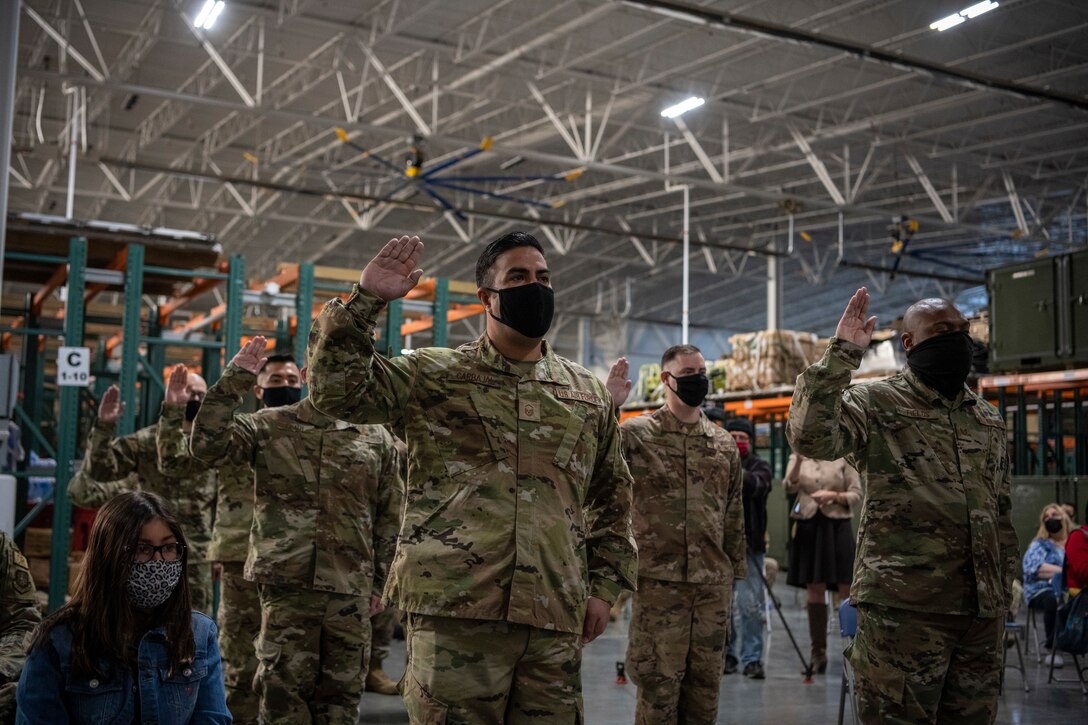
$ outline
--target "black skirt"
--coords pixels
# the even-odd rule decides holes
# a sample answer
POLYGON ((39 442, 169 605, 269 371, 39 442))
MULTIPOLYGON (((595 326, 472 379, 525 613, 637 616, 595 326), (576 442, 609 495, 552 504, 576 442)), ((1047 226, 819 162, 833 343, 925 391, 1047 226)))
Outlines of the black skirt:
POLYGON ((829 591, 836 591, 839 584, 851 584, 855 552, 855 543, 850 519, 831 519, 818 511, 811 519, 796 520, 796 531, 790 548, 787 584, 798 587, 805 587, 811 584, 826 584, 829 591))

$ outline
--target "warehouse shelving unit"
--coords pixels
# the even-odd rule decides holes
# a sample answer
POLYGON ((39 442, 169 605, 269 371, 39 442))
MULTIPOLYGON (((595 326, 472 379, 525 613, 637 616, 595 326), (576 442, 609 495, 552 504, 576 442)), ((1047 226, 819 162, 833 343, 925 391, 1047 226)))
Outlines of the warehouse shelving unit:
MULTIPOLYGON (((122 436, 154 421, 165 393, 164 378, 168 365, 182 361, 213 381, 245 338, 258 333, 270 337, 270 347, 292 350, 303 361, 313 318, 332 294, 347 299, 358 271, 304 264, 282 264, 272 278, 246 283, 244 261, 239 255, 218 261, 218 251, 200 267, 188 268, 149 263, 149 246, 134 242, 119 247, 102 267, 95 266, 101 250, 92 255, 95 237, 71 236, 67 256, 28 251, 14 243, 4 253, 10 279, 42 280, 40 289, 27 296, 21 308, 4 307, 3 348, 22 352, 22 404, 15 409, 23 440, 40 455, 58 461, 57 469, 31 469, 23 462, 19 475, 16 537, 52 505, 52 553, 50 565, 49 607, 54 610, 65 600, 72 511, 66 492, 97 400, 111 382, 119 384, 123 401, 139 400, 139 405, 127 405, 117 428, 122 436), (93 388, 55 387, 49 370, 55 345, 82 346, 86 341, 92 349, 93 388), (27 478, 34 475, 55 476, 54 492, 26 511, 27 478), (187 314, 187 307, 225 286, 225 301, 200 314, 187 314), (86 315, 91 300, 104 291, 117 292, 122 300, 117 305, 102 305, 97 314, 86 315), (246 308, 256 306, 285 311, 273 324, 265 317, 245 317, 246 308), (65 305, 51 317, 53 292, 66 285, 65 305), (59 402, 59 415, 50 414, 59 402), (119 371, 110 361, 120 361, 119 371)), ((435 346, 446 346, 451 323, 483 312, 471 283, 432 278, 423 280, 406 298, 389 305, 376 333, 381 351, 396 354, 423 335, 435 346)))

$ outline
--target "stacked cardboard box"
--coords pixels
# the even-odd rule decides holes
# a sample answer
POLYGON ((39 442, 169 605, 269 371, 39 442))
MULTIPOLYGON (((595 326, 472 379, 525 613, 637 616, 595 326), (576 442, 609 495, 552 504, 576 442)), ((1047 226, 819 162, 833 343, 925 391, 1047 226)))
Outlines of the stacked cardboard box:
MULTIPOLYGON (((26 530, 23 551, 27 559, 31 575, 38 589, 44 590, 49 588, 50 580, 50 564, 52 552, 52 529, 31 527, 26 530)), ((74 552, 69 556, 68 567, 68 593, 71 594, 78 574, 81 568, 83 552, 74 552)))
POLYGON ((728 389, 732 391, 758 390, 794 384, 796 377, 821 356, 823 350, 816 335, 809 333, 784 330, 774 330, 734 335, 728 339, 734 348, 727 374, 728 389))

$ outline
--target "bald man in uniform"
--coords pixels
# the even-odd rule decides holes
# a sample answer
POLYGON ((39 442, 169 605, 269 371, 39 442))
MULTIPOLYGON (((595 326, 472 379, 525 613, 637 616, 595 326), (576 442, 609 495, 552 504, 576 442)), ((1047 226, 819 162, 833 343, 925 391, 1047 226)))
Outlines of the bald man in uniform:
POLYGON ((907 352, 908 368, 890 379, 850 386, 851 374, 858 366, 877 322, 867 315, 870 293, 861 287, 850 300, 824 357, 798 377, 786 430, 795 451, 821 461, 845 457, 867 482, 851 594, 858 608, 858 632, 847 654, 856 672, 861 721, 882 724, 927 722, 993 723, 1000 684, 1003 622, 1018 564, 1017 539, 1011 523, 1010 475, 1004 421, 996 409, 964 385, 971 368, 972 347, 966 318, 949 300, 925 299, 908 308, 903 320, 902 343, 907 352))

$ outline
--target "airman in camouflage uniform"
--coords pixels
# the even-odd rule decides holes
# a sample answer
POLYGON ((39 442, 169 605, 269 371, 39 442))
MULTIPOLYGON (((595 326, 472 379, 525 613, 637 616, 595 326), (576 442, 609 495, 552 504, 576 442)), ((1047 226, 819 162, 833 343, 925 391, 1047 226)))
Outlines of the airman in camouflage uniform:
POLYGON ((1004 422, 998 411, 964 386, 972 356, 967 321, 950 302, 926 299, 908 309, 903 326, 909 369, 887 380, 850 386, 852 371, 858 367, 877 318, 866 318, 869 293, 862 287, 851 300, 822 359, 799 376, 790 411, 787 436, 796 451, 816 459, 830 460, 845 456, 867 482, 851 594, 858 607, 858 633, 848 653, 857 675, 861 718, 867 723, 949 722, 988 723, 995 719, 1002 661, 1000 647, 1003 624, 1018 563, 1017 539, 1011 524, 1010 478, 1004 422))
POLYGON ((27 561, 14 542, 5 532, 0 531, 0 725, 6 725, 14 721, 16 688, 33 632, 41 619, 35 596, 35 584, 31 577, 27 561))
POLYGON ((641 724, 714 723, 717 719, 719 689, 728 635, 733 581, 746 576, 742 466, 732 436, 711 422, 699 407, 708 389, 705 360, 697 348, 687 345, 670 347, 662 357, 662 380, 666 389, 666 405, 650 413, 629 419, 621 425, 624 454, 634 479, 632 516, 639 553, 639 588, 635 594, 626 660, 626 671, 638 688, 635 721, 641 724))
MULTIPOLYGON (((159 438, 182 434, 191 424, 184 420, 182 409, 164 407, 161 421, 122 438, 115 435, 116 422, 124 406, 117 386, 110 386, 99 405, 98 416, 91 430, 80 472, 69 484, 69 497, 75 505, 88 508, 99 507, 119 492, 127 490, 140 490, 155 493, 170 503, 179 522, 183 527, 188 545, 188 575, 194 609, 210 615, 212 605, 211 565, 207 554, 216 504, 216 471, 205 468, 186 475, 173 475, 162 472, 158 458, 159 438)), ((190 374, 187 384, 193 397, 199 399, 207 388, 202 378, 190 374)))
POLYGON ((391 434, 382 427, 352 425, 319 413, 308 400, 247 414, 235 414, 263 364, 264 338, 258 336, 244 346, 203 401, 190 443, 193 454, 213 465, 229 463, 251 465, 254 472, 254 510, 244 577, 258 583, 262 623, 256 644, 257 670, 254 686, 260 699, 260 721, 269 725, 313 723, 355 725, 368 659, 371 605, 377 603, 396 544, 403 485, 391 434))
POLYGON ((457 349, 427 348, 389 359, 375 353, 373 329, 385 302, 402 297, 417 283, 422 245, 417 238, 393 239, 362 273, 360 283, 346 303, 336 299, 327 304, 311 332, 311 394, 318 409, 358 423, 392 423, 407 442, 409 479, 400 542, 384 596, 408 617, 409 660, 402 691, 413 722, 575 722, 581 719, 580 649, 606 628, 609 606, 622 589, 634 588, 638 560, 630 526, 631 478, 621 454, 618 427, 606 389, 589 371, 556 355, 542 339, 551 322, 551 285, 538 241, 517 231, 488 245, 477 264, 478 295, 488 311, 487 334, 457 349))
MULTIPOLYGON (((227 704, 236 725, 257 725, 259 700, 252 686, 257 664, 253 641, 260 628, 260 607, 256 584, 245 580, 243 572, 252 520, 253 470, 249 465, 223 464, 216 469, 217 487, 215 521, 207 556, 219 570, 220 596, 217 613, 218 641, 222 658, 227 704)), ((158 440, 159 466, 165 474, 177 477, 193 477, 208 469, 207 464, 191 455, 188 436, 182 434, 181 425, 164 425, 158 440)), ((185 367, 179 364, 168 381, 162 421, 175 421, 189 407, 185 367)))

